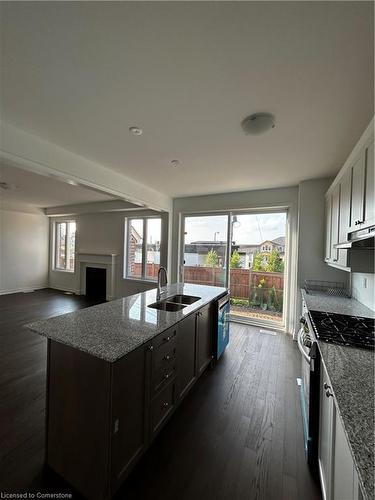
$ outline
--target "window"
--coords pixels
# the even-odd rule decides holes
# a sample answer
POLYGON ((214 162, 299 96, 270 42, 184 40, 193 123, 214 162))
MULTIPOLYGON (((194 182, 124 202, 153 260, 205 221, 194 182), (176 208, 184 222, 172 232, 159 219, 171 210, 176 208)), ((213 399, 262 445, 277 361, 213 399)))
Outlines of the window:
POLYGON ((126 248, 125 277, 149 280, 156 280, 160 264, 161 218, 156 218, 148 217, 146 218, 131 218, 127 219, 126 228, 126 248))
POLYGON ((73 272, 75 267, 75 247, 76 225, 75 221, 60 221, 55 223, 55 269, 73 272))

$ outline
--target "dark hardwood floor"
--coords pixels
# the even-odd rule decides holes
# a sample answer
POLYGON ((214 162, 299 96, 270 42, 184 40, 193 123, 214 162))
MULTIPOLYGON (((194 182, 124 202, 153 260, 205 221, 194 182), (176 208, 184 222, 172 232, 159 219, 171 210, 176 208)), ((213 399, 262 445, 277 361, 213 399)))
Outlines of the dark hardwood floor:
MULTIPOLYGON (((300 358, 295 342, 283 334, 272 335, 260 334, 257 328, 231 324, 231 343, 215 369, 207 370, 116 495, 116 500, 230 500, 243 499, 312 500, 321 498, 319 488, 311 477, 304 458, 301 419, 296 378, 299 374, 300 358)), ((85 297, 68 296, 50 289, 27 294, 0 297, 0 419, 0 491, 39 491, 72 492, 75 499, 80 497, 67 484, 49 471, 43 471, 46 349, 45 339, 26 330, 21 325, 33 320, 60 314, 90 305, 85 297)))
POLYGON ((98 303, 97 299, 89 300, 83 296, 68 295, 51 289, 45 289, 29 293, 20 293, 0 296, 0 491, 23 491, 53 487, 55 483, 60 487, 60 482, 49 475, 43 474, 46 372, 46 339, 26 329, 23 325, 29 322, 66 313, 98 303))

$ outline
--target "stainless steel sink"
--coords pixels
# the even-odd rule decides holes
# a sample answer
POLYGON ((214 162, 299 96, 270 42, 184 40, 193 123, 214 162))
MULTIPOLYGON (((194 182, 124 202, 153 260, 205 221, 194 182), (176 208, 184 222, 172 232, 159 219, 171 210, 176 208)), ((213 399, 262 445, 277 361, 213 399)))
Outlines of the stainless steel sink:
POLYGON ((180 294, 178 294, 171 297, 168 297, 166 300, 169 302, 188 305, 192 304, 197 301, 200 300, 200 297, 186 295, 180 294))
POLYGON ((156 302, 149 305, 148 306, 148 307, 166 311, 175 312, 180 310, 186 307, 187 306, 180 303, 169 302, 169 301, 164 300, 162 301, 156 302))

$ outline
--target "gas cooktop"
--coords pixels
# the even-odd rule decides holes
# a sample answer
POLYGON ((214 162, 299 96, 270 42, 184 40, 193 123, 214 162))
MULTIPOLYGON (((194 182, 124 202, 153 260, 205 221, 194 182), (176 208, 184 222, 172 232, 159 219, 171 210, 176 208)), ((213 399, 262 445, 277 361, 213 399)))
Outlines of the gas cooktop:
POLYGON ((321 341, 349 346, 367 349, 374 349, 375 331, 375 319, 324 312, 313 311, 308 312, 317 338, 321 341))

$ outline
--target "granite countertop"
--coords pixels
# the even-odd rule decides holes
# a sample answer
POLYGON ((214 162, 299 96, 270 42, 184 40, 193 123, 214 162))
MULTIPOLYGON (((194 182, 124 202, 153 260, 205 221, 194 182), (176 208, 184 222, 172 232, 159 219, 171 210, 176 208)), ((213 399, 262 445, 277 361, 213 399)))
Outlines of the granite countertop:
POLYGON ((227 288, 190 284, 171 284, 163 288, 163 299, 176 294, 182 294, 200 297, 198 301, 176 312, 164 311, 146 307, 156 301, 157 288, 152 290, 55 317, 27 324, 27 328, 54 341, 62 343, 110 362, 114 362, 167 329, 171 327, 201 307, 226 293, 227 288))
MULTIPOLYGON (((329 376, 337 407, 349 444, 363 494, 365 499, 370 500, 374 498, 374 361, 374 355, 373 351, 326 343, 317 341, 320 349, 322 360, 329 376)), ((375 318, 374 312, 353 299, 329 296, 315 293, 311 295, 302 290, 302 296, 309 310, 315 310, 375 318)))
POLYGON ((317 292, 309 293, 304 289, 301 289, 302 297, 305 301, 308 308, 311 310, 356 316, 375 318, 375 312, 354 299, 350 298, 336 296, 332 296, 317 292))

